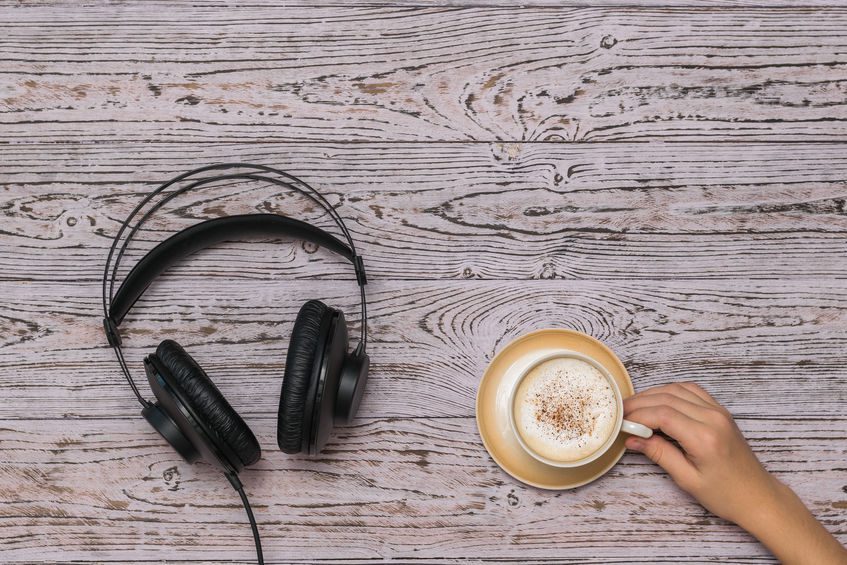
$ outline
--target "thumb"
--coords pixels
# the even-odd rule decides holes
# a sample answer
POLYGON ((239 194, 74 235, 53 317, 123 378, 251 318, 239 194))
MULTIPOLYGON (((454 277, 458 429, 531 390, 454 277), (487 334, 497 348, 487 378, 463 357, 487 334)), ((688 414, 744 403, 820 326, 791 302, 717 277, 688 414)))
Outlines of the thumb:
POLYGON ((697 470, 688 458, 675 446, 663 437, 655 435, 648 439, 633 436, 627 439, 626 447, 635 451, 639 451, 665 470, 677 484, 685 490, 687 485, 691 485, 697 474, 697 470))

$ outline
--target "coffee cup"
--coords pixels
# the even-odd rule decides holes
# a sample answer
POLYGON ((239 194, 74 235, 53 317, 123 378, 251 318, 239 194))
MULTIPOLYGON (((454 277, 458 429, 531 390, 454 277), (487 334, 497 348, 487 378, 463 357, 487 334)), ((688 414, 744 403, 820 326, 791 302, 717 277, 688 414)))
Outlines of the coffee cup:
POLYGON ((601 364, 587 356, 568 350, 560 350, 538 357, 522 371, 512 386, 508 407, 511 427, 521 447, 535 459, 555 467, 578 467, 592 462, 608 451, 622 432, 648 439, 653 431, 644 425, 623 419, 623 398, 617 382, 601 364))

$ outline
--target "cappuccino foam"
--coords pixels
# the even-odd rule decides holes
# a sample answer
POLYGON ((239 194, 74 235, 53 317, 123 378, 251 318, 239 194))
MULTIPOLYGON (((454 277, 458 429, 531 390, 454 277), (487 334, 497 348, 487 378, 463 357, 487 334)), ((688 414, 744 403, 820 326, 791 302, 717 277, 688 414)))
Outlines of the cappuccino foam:
POLYGON ((603 374, 593 365, 575 358, 562 357, 546 361, 533 368, 522 380, 516 392, 513 410, 518 431, 526 444, 537 453, 549 459, 566 462, 575 461, 587 457, 602 447, 615 430, 617 419, 617 400, 611 385, 603 374))

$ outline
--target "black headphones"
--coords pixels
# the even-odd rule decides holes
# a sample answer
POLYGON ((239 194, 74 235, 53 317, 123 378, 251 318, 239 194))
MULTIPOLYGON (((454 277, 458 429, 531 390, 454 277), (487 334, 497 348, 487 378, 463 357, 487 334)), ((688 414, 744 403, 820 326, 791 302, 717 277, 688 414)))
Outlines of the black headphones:
POLYGON ((181 175, 159 186, 139 203, 119 229, 110 249, 103 278, 104 329, 108 340, 129 383, 142 406, 142 415, 189 464, 201 458, 221 469, 240 494, 250 519, 261 563, 261 549, 253 516, 237 474, 260 459, 261 449, 253 433, 198 364, 176 341, 166 339, 143 361, 147 378, 157 400, 154 404, 140 396, 123 356, 119 327, 129 310, 158 275, 186 256, 220 242, 255 236, 292 236, 331 250, 353 263, 361 300, 361 341, 351 352, 348 348, 348 330, 343 312, 314 299, 302 305, 294 324, 288 348, 278 414, 277 438, 280 449, 289 454, 304 452, 314 456, 325 446, 334 423, 349 423, 358 409, 367 379, 370 361, 366 351, 367 317, 364 287, 367 281, 364 265, 342 220, 326 199, 307 183, 287 173, 262 165, 231 163, 202 167, 181 175), (119 264, 130 241, 150 215, 176 195, 220 180, 254 180, 275 184, 302 193, 322 207, 342 230, 346 243, 323 230, 305 222, 275 214, 231 215, 198 223, 164 240, 137 262, 115 293, 114 288, 119 264), (139 218, 115 256, 118 242, 133 220, 150 200, 176 183, 189 179, 188 185, 171 191, 139 218), (202 172, 236 170, 228 173, 196 178, 202 172))

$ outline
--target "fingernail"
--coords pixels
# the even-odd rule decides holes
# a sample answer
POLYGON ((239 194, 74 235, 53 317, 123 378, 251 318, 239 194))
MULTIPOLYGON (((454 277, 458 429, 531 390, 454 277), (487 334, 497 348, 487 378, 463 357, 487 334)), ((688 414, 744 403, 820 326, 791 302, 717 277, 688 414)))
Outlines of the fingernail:
POLYGON ((639 438, 633 437, 629 437, 625 443, 626 447, 632 450, 641 451, 644 446, 644 442, 639 438))

